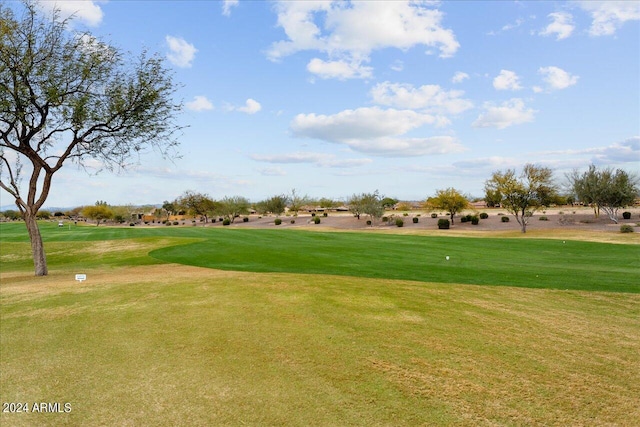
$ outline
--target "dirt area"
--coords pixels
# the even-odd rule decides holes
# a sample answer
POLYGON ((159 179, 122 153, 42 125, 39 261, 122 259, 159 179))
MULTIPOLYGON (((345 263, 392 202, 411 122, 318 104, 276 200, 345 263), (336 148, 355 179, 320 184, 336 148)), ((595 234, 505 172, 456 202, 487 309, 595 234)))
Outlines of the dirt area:
MULTIPOLYGON (((362 215, 359 220, 347 212, 329 212, 326 217, 321 213, 316 214, 320 219, 319 225, 313 222, 314 217, 309 213, 301 213, 297 216, 287 215, 280 216, 282 223, 275 226, 275 216, 271 215, 264 216, 250 215, 248 222, 243 222, 242 218, 236 218, 229 228, 294 228, 344 230, 385 230, 405 233, 435 231, 460 234, 472 234, 486 232, 493 232, 497 235, 520 233, 520 226, 515 219, 503 209, 483 209, 476 211, 469 210, 455 216, 453 225, 450 230, 438 230, 437 221, 442 218, 449 218, 446 212, 437 212, 437 218, 431 218, 432 212, 416 211, 405 212, 399 211, 387 211, 384 215, 391 219, 385 222, 378 220, 371 226, 367 225, 368 216, 362 215), (461 222, 461 216, 469 214, 473 215, 487 212, 488 218, 480 220, 479 224, 474 225, 470 222, 461 222), (398 217, 404 220, 403 227, 397 227, 395 221, 398 217), (509 222, 503 222, 502 217, 509 217, 509 222), (418 222, 414 223, 412 218, 418 218, 418 222)), ((537 212, 528 220, 527 233, 534 234, 538 231, 547 234, 556 230, 560 239, 563 232, 574 234, 582 232, 591 233, 620 234, 620 226, 624 224, 632 225, 635 229, 634 238, 640 241, 636 233, 640 233, 640 208, 635 208, 620 210, 618 224, 613 223, 603 212, 596 220, 592 209, 580 207, 559 209, 555 208, 537 212), (622 219, 622 211, 632 212, 631 219, 627 220, 622 219)), ((197 223, 197 226, 224 227, 217 219, 215 223, 197 223)), ((190 225, 191 221, 186 221, 184 225, 190 225)))

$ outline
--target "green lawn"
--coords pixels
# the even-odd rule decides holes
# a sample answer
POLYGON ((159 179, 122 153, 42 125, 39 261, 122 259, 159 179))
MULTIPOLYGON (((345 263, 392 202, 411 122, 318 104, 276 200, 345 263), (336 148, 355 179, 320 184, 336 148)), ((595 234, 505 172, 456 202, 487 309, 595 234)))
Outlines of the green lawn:
MULTIPOLYGON (((80 268, 101 265, 139 265, 169 262, 226 270, 260 272, 278 272, 343 275, 361 277, 412 280, 430 282, 623 292, 640 293, 640 245, 631 245, 546 239, 446 237, 363 233, 314 232, 297 230, 233 229, 193 227, 118 228, 108 227, 87 227, 57 228, 45 223, 43 232, 51 269, 80 268), (87 242, 102 241, 107 250, 83 256, 82 249, 87 242), (140 251, 138 247, 146 247, 148 251, 140 251)), ((0 224, 0 240, 9 252, 23 252, 23 257, 5 256, 3 264, 12 269, 31 269, 26 234, 20 224, 0 224)))
POLYGON ((1 426, 102 426, 107 425, 178 426, 250 425, 255 426, 500 426, 633 425, 640 417, 640 300, 637 265, 638 246, 532 239, 481 239, 365 233, 320 233, 289 230, 240 230, 187 227, 145 229, 139 228, 78 227, 64 230, 45 223, 43 229, 52 273, 44 278, 33 278, 24 225, 0 224, 0 394, 2 402, 68 402, 71 413, 0 413, 1 426), (87 282, 75 282, 73 273, 87 273, 87 282), (169 262, 195 264, 194 259, 208 269, 169 262), (560 289, 531 289, 538 286, 560 289))

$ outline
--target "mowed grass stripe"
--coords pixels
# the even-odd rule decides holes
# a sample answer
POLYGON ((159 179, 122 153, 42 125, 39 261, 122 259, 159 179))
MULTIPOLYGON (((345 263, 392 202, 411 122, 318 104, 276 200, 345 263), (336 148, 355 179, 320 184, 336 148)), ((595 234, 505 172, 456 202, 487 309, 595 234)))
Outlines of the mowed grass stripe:
POLYGON ((629 245, 616 245, 588 242, 524 239, 459 238, 361 233, 323 233, 294 230, 225 230, 208 239, 178 246, 167 247, 150 252, 151 256, 164 261, 218 269, 260 272, 283 272, 313 274, 326 274, 432 282, 514 286, 538 288, 573 289, 626 292, 640 292, 640 273, 637 264, 640 247, 629 245))

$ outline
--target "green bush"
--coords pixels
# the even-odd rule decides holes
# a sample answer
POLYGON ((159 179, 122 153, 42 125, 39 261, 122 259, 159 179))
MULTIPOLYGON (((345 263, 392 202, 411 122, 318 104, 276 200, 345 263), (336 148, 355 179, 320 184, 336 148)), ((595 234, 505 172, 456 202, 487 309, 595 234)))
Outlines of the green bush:
POLYGON ((281 225, 282 221, 280 218, 276 218, 274 221, 274 224, 277 225, 281 225))
POLYGON ((179 225, 179 222, 177 221, 173 221, 173 225, 179 225))
POLYGON ((503 223, 509 222, 509 217, 507 216, 503 216, 502 215, 501 220, 503 223))
POLYGON ((249 218, 248 217, 244 217, 243 220, 243 222, 249 222, 249 218))
POLYGON ((328 215, 327 211, 326 213, 325 211, 323 214, 323 217, 327 217, 328 215))
POLYGON ((447 219, 439 219, 437 224, 439 229, 449 229, 450 227, 450 221, 447 219))
POLYGON ((401 218, 397 218, 395 222, 396 226, 399 227, 403 227, 404 223, 404 222, 401 218))
POLYGON ((438 216, 438 214, 436 213, 432 213, 431 216, 431 218, 437 218, 438 216))
POLYGON ((128 225, 131 226, 133 226, 131 227, 135 226, 135 223, 132 222, 128 225))
POLYGON ((543 221, 548 221, 548 217, 546 216, 542 216, 538 218, 540 219, 538 220, 543 221))
POLYGON ((479 217, 474 215, 474 216, 471 217, 471 221, 472 225, 478 225, 479 223, 479 217))
POLYGON ((419 222, 419 218, 417 217, 413 217, 412 221, 413 221, 414 224, 419 222))
POLYGON ((405 213, 404 211, 403 216, 408 216, 409 215, 406 211, 405 213))
POLYGON ((171 226, 172 224, 172 223, 167 221, 166 223, 165 221, 165 225, 167 226, 171 226))
POLYGON ((291 224, 295 224, 295 219, 291 219, 290 222, 291 224))
POLYGON ((620 232, 623 233, 633 233, 634 231, 633 227, 632 226, 628 224, 625 224, 620 227, 620 232))
POLYGON ((372 225, 372 221, 371 220, 367 220, 366 223, 369 227, 370 226, 372 225))
POLYGON ((622 215, 625 220, 631 219, 631 212, 627 211, 624 211, 622 215))
POLYGON ((319 224, 321 221, 320 217, 316 216, 313 218, 313 222, 316 224, 319 224))
POLYGON ((382 219, 383 222, 388 222, 389 218, 387 216, 383 216, 382 219))
POLYGON ((460 219, 461 223, 465 223, 469 221, 470 220, 466 217, 468 216, 462 216, 460 219))
POLYGON ((481 214, 480 212, 479 218, 482 219, 487 219, 489 217, 488 213, 484 212, 482 212, 481 214))
POLYGON ((228 218, 224 218, 223 221, 223 226, 227 226, 231 224, 231 220, 228 218))

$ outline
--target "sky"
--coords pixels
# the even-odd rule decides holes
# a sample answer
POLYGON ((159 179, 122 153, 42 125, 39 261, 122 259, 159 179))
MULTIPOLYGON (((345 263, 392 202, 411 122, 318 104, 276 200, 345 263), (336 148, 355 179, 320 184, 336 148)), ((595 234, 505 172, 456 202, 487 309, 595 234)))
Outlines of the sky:
MULTIPOLYGON (((111 204, 155 204, 174 199, 187 190, 205 193, 215 199, 238 195, 257 201, 293 190, 311 197, 345 199, 355 193, 379 191, 381 195, 407 200, 424 200, 438 190, 453 187, 471 196, 483 197, 484 183, 493 173, 531 163, 552 168, 559 184, 571 169, 585 170, 590 165, 640 171, 640 1, 236 1, 75 1, 39 2, 44 11, 56 4, 64 14, 76 13, 72 29, 86 31, 134 55, 145 49, 161 54, 181 86, 175 98, 185 106, 177 121, 186 127, 180 136, 180 159, 169 160, 150 152, 128 171, 90 173, 70 163, 56 174, 46 206, 73 207, 104 200, 111 204)), ((12 203, 7 193, 1 193, 3 207, 12 203)))

